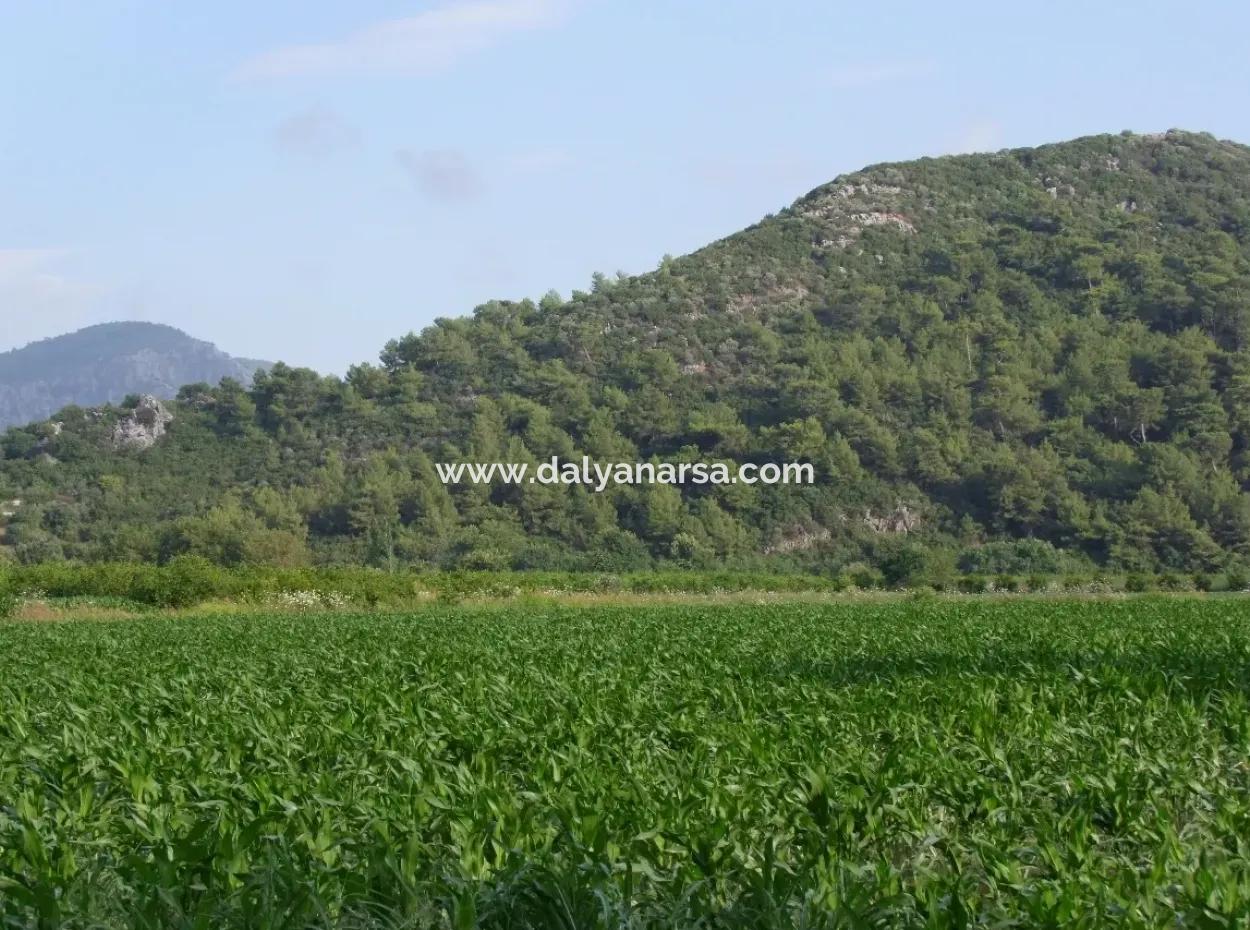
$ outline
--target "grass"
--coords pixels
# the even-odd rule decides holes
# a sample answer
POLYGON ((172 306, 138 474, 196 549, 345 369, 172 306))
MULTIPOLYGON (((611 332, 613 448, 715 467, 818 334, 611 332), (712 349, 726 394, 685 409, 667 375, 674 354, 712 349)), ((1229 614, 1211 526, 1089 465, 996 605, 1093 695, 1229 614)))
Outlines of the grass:
POLYGON ((431 606, 417 614, 226 614, 90 623, 0 625, 0 925, 100 927, 704 927, 1227 926, 1250 921, 1250 603, 1240 598, 1143 598, 1110 601, 952 598, 826 603, 431 606))

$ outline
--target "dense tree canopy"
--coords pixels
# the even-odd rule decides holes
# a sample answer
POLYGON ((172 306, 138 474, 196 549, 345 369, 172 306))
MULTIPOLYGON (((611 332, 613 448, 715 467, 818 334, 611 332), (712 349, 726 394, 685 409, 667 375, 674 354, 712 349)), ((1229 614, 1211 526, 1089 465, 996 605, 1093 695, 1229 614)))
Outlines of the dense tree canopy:
POLYGON ((1250 149, 1198 134, 1098 136, 1041 148, 871 167, 823 186, 756 226, 637 277, 597 277, 585 294, 489 304, 387 344, 378 365, 359 365, 344 380, 278 365, 247 390, 232 381, 183 388, 167 436, 145 451, 114 450, 108 436, 124 409, 65 410, 50 422, 11 430, 3 437, 0 498, 21 499, 4 528, 5 551, 14 559, 164 559, 189 551, 224 562, 428 564, 446 567, 636 569, 662 562, 829 570, 864 560, 895 572, 962 568, 1023 571, 1096 563, 1134 571, 1211 569, 1245 561, 1250 545, 1250 149), (586 454, 599 461, 810 461, 820 477, 815 487, 714 486, 656 487, 443 486, 432 463, 465 460, 532 462, 586 454))

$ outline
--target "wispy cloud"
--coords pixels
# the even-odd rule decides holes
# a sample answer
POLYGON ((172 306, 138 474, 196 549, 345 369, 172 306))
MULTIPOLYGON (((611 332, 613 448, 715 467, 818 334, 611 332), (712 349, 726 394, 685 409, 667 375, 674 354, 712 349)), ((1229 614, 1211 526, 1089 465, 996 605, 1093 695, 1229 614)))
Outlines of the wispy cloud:
POLYGON ((274 132, 274 142, 281 150, 295 154, 319 156, 353 144, 358 140, 357 130, 335 112, 323 107, 316 107, 292 115, 279 123, 274 132))
POLYGON ((882 61, 851 63, 839 67, 828 75, 827 83, 835 89, 853 89, 900 81, 912 80, 928 76, 934 73, 936 69, 932 61, 925 59, 882 61))
POLYGON ((446 149, 419 151, 404 149, 396 153, 399 163, 420 191, 431 200, 446 203, 464 203, 478 198, 486 187, 477 168, 464 152, 457 149, 446 149))
POLYGON ((252 58, 237 69, 235 76, 242 79, 282 78, 315 75, 363 73, 430 74, 447 68, 468 55, 486 50, 511 35, 553 26, 563 19, 572 0, 461 0, 407 17, 375 23, 338 40, 277 48, 252 58))

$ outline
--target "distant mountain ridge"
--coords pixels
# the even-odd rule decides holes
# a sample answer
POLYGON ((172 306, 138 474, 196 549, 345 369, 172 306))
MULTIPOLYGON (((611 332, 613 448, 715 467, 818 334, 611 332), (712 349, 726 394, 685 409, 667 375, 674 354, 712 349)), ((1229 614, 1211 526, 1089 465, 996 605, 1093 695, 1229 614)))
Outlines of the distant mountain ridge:
POLYGON ((130 394, 151 394, 163 398, 173 398, 182 385, 198 382, 216 383, 226 376, 249 385, 256 371, 269 367, 267 362, 232 357, 208 342, 196 339, 171 326, 141 322, 117 322, 92 326, 72 333, 35 342, 22 348, 0 353, 0 429, 44 419, 67 405, 92 406, 119 402, 130 394))

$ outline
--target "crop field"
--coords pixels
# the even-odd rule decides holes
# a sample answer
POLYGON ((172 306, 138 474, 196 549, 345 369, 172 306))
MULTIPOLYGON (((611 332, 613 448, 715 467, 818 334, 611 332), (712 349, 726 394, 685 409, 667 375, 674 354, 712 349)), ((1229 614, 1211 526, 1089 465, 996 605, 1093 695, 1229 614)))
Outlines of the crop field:
POLYGON ((245 615, 0 625, 0 927, 203 927, 1222 927, 1250 922, 1250 599, 1161 597, 1097 601, 936 599, 850 604, 437 608, 406 615, 245 615))

